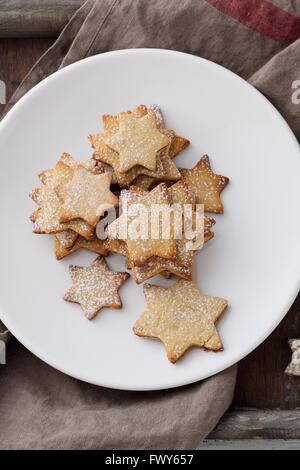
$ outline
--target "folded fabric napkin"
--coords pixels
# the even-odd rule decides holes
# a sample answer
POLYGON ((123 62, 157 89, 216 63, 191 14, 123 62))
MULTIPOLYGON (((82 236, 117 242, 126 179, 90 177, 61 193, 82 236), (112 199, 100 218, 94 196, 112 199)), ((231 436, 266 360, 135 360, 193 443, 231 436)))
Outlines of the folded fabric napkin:
MULTIPOLYGON (((300 79, 300 2, 256 0, 167 0, 87 0, 71 19, 57 40, 32 69, 15 93, 6 107, 5 113, 32 87, 51 73, 82 58, 111 50, 141 47, 165 48, 191 53, 217 62, 243 77, 264 93, 283 115, 299 139, 300 135, 300 113, 295 88, 295 81, 300 79)), ((235 384, 236 370, 235 366, 206 380, 176 389, 152 392, 128 392, 106 389, 78 381, 57 371, 36 358, 15 340, 11 340, 7 349, 8 364, 0 367, 0 449, 194 449, 210 432, 231 403, 235 384)), ((10 335, 2 324, 0 340, 8 341, 10 335)))

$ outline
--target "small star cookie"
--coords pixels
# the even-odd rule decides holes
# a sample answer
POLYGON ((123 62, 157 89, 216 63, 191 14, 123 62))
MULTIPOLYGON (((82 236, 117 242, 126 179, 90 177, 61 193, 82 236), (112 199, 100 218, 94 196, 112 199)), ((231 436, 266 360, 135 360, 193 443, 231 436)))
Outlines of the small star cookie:
POLYGON ((289 345, 292 351, 293 352, 292 357, 290 364, 286 367, 285 372, 286 374, 296 376, 300 376, 300 339, 289 339, 289 345))
POLYGON ((176 242, 172 234, 172 226, 170 233, 170 238, 163 238, 159 216, 152 218, 153 213, 156 213, 162 206, 171 212, 170 201, 167 187, 163 182, 150 192, 141 189, 137 187, 131 186, 129 190, 123 190, 120 195, 120 199, 122 208, 127 208, 118 219, 113 222, 106 228, 106 232, 110 238, 116 238, 125 241, 127 245, 130 261, 132 265, 140 265, 149 258, 155 255, 168 259, 173 259, 176 255, 176 242), (131 214, 131 210, 136 208, 144 209, 147 213, 145 217, 138 217, 138 213, 131 214), (141 227, 141 236, 137 233, 133 235, 130 233, 133 226, 141 227), (157 238, 153 237, 153 233, 157 233, 157 238), (151 216, 151 224, 148 222, 151 216), (150 224, 151 226, 151 234, 150 231, 150 224))
POLYGON ((71 181, 64 185, 60 185, 56 187, 56 191, 59 196, 64 202, 60 218, 60 223, 67 222, 72 220, 81 219, 94 227, 96 226, 104 212, 112 208, 118 206, 118 197, 113 194, 110 189, 112 174, 108 172, 98 175, 94 175, 83 167, 79 165, 74 171, 74 175, 71 181))
POLYGON ((219 196, 221 192, 230 181, 227 177, 213 173, 210 164, 208 155, 204 155, 193 169, 181 169, 180 171, 183 179, 192 193, 196 194, 196 204, 204 204, 204 210, 208 212, 217 213, 223 213, 223 206, 219 196))
POLYGON ((73 285, 66 293, 62 299, 80 304, 85 316, 90 320, 95 317, 100 310, 105 307, 110 307, 119 309, 122 308, 122 303, 118 293, 119 289, 128 278, 129 274, 125 272, 114 272, 110 271, 103 257, 99 255, 91 265, 86 267, 78 266, 69 266, 69 270, 73 285))
POLYGON ((131 114, 125 113, 121 113, 119 117, 119 128, 118 132, 106 140, 106 145, 119 154, 120 162, 120 171, 124 173, 132 168, 136 165, 140 165, 152 171, 156 170, 157 160, 157 153, 170 144, 170 140, 157 129, 155 115, 149 113, 143 117, 139 118, 131 114))
POLYGON ((181 279, 174 283, 171 287, 167 288, 149 284, 144 284, 144 292, 147 303, 147 307, 137 321, 133 328, 134 333, 138 336, 154 338, 161 340, 165 345, 167 356, 170 362, 175 363, 191 346, 203 347, 210 350, 219 351, 223 349, 222 344, 216 329, 215 324, 226 308, 229 303, 224 299, 200 294, 194 281, 188 281, 181 279))

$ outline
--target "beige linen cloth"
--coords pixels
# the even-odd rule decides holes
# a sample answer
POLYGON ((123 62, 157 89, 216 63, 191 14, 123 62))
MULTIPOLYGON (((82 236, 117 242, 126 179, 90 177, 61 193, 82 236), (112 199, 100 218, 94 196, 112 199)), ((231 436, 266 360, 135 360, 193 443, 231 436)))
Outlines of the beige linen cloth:
MULTIPOLYGON (((286 0, 168 0, 87 0, 75 14, 52 47, 44 54, 25 79, 9 102, 6 111, 29 89, 48 75, 65 66, 85 57, 112 50, 139 47, 167 48, 191 53, 211 60, 225 66, 249 81, 266 95, 281 112, 299 139, 300 135, 300 105, 297 101, 296 81, 300 79, 300 31, 299 27, 300 2, 290 2, 286 0)), ((236 373, 235 366, 203 381, 176 389, 152 392, 128 392, 106 389, 81 382, 59 372, 39 360, 13 338, 7 346, 7 365, 0 366, 0 449, 193 449, 209 434, 230 404, 233 396, 236 373)), ((8 342, 10 335, 2 324, 0 331, 0 339, 8 342)))

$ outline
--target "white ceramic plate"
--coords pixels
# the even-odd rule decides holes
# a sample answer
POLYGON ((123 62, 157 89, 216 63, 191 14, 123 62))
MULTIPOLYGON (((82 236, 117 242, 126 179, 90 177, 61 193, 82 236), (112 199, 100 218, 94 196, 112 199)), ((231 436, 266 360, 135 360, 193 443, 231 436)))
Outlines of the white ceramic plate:
MULTIPOLYGON (((1 319, 18 339, 38 357, 60 370, 82 380, 108 387, 132 390, 152 390, 179 386, 205 378, 228 367, 249 353, 267 337, 287 312, 299 289, 300 265, 299 177, 300 173, 299 145, 282 117, 262 95, 239 77, 214 63, 189 55, 171 51, 137 49, 104 54, 80 61, 52 75, 29 92, 10 112, 0 125, 0 200, 1 214, 0 247, 0 303, 1 319), (213 170, 230 177, 230 183, 221 194, 226 214, 216 217, 215 236, 196 257, 194 277, 201 292, 227 298, 230 306, 216 325, 224 345, 224 352, 214 353, 192 348, 175 366, 168 362, 162 342, 134 336, 132 326, 145 307, 143 289, 131 279, 120 289, 124 306, 122 310, 105 309, 92 321, 85 320, 79 305, 64 302, 61 297, 70 284, 68 264, 89 264, 96 256, 89 252, 76 253, 59 262, 54 259, 52 236, 34 235, 28 216, 36 207, 27 195, 30 189, 39 185, 37 173, 53 166, 64 150, 80 161, 92 155, 87 135, 102 130, 101 115, 134 108, 141 103, 148 104, 157 103, 162 107, 167 127, 190 139, 191 145, 175 160, 179 167, 192 167, 204 153, 210 154, 213 170)), ((124 259, 114 255, 108 258, 110 268, 124 270, 124 259)), ((166 285, 173 283, 158 276, 150 281, 166 285)))

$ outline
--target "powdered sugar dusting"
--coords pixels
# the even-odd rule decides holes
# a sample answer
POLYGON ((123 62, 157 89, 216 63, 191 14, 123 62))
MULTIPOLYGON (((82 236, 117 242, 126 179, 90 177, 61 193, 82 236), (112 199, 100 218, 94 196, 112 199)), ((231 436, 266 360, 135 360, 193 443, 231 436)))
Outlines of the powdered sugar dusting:
POLYGON ((91 319, 104 307, 122 308, 122 303, 118 293, 118 289, 129 277, 129 273, 114 273, 109 270, 103 257, 99 256, 89 267, 75 266, 69 266, 70 274, 73 284, 70 290, 65 294, 64 299, 71 302, 75 302, 80 304, 86 317, 91 319))
POLYGON ((214 324, 227 306, 227 300, 216 297, 212 297, 200 294, 194 281, 179 280, 169 288, 146 284, 144 290, 147 302, 147 309, 140 317, 134 327, 134 332, 141 336, 147 336, 157 338, 164 342, 169 359, 173 362, 177 361, 188 348, 192 346, 203 347, 213 336, 217 334, 214 324))

